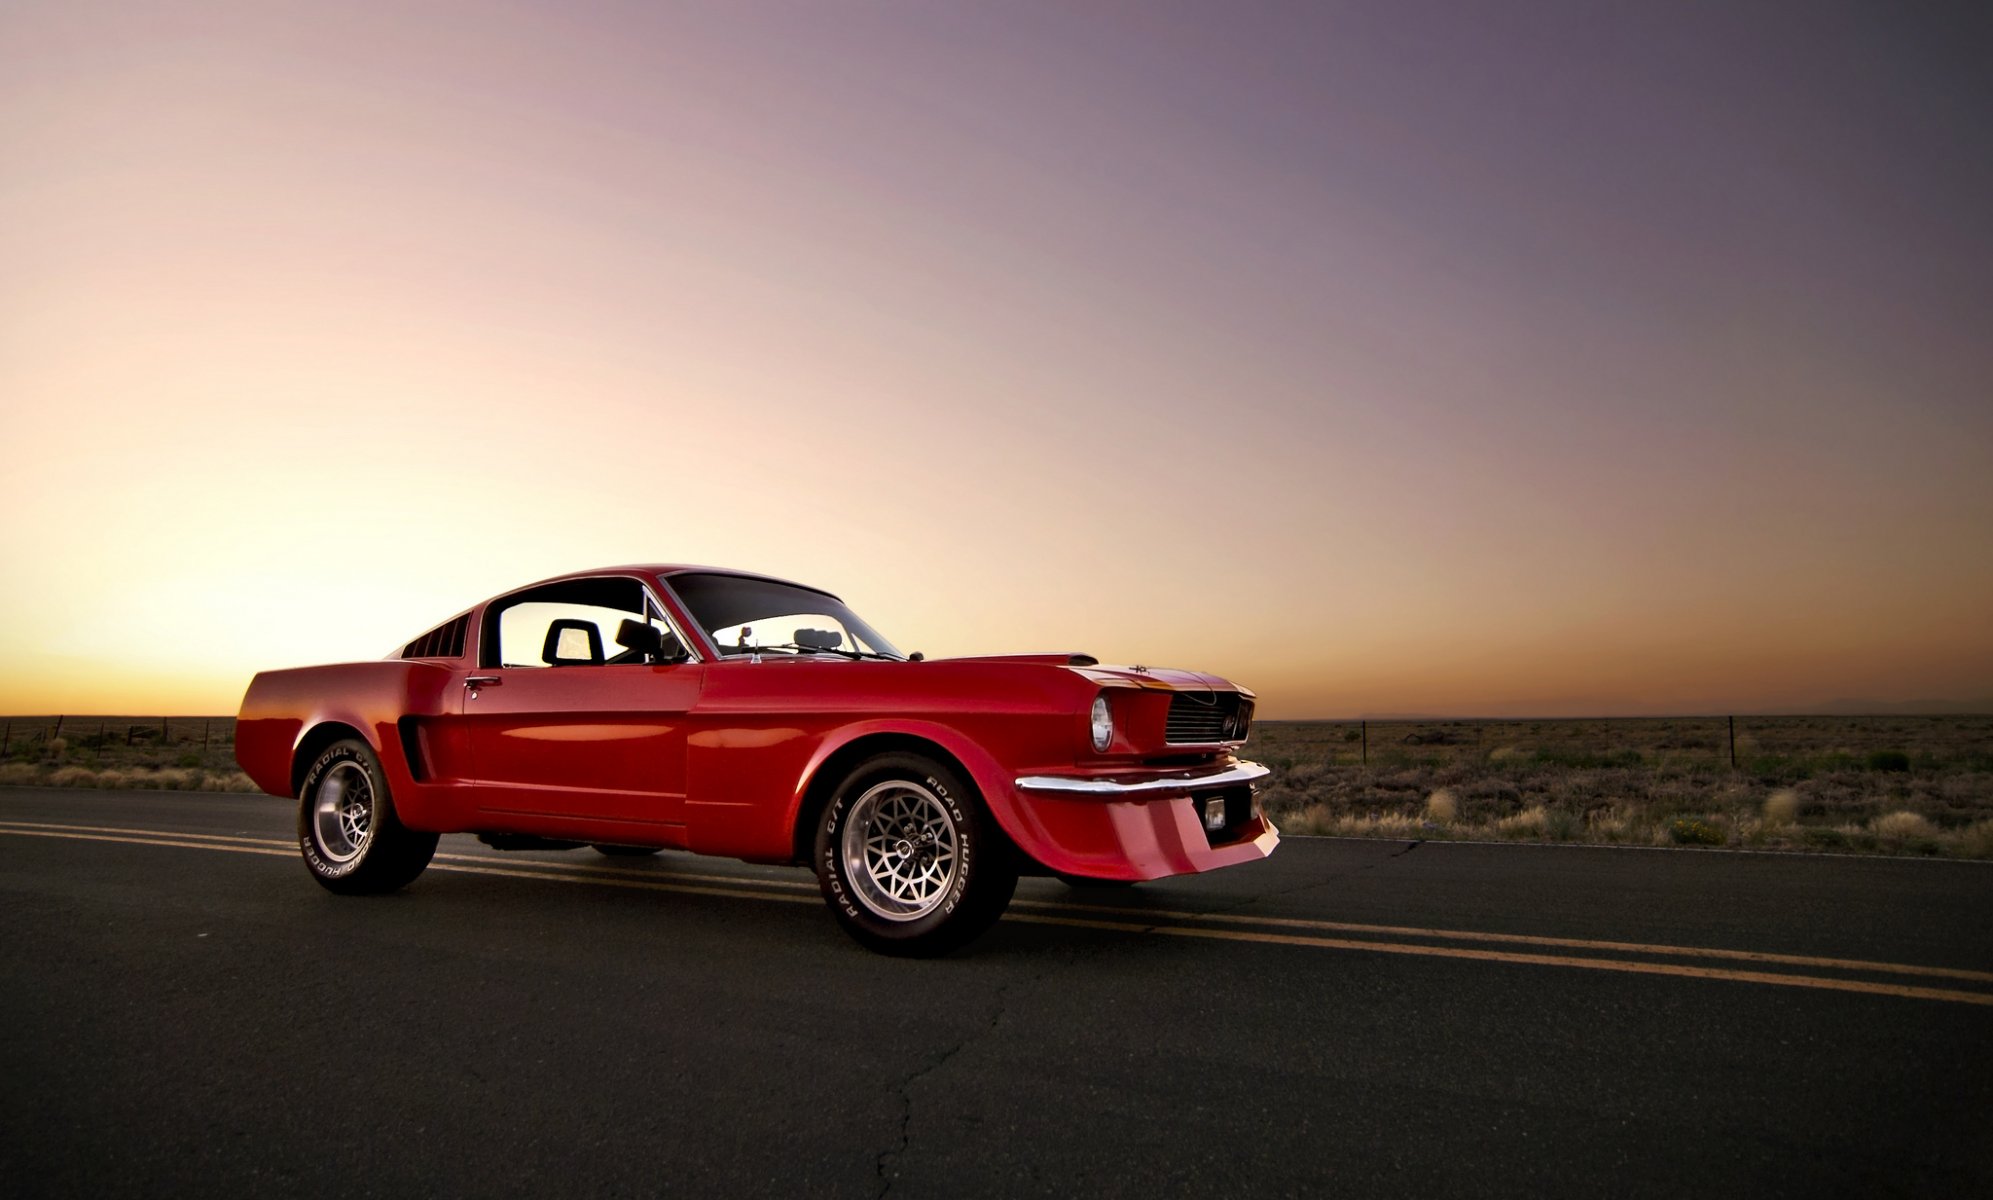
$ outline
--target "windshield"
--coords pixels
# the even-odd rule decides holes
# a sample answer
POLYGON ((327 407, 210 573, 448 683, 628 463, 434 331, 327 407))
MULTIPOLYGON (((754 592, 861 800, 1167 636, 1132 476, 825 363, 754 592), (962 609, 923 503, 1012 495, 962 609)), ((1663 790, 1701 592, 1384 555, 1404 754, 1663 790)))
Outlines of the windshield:
POLYGON ((677 594, 701 629, 705 631, 722 655, 765 653, 835 657, 877 657, 900 658, 904 656, 833 596, 796 585, 730 575, 692 573, 671 575, 662 581, 677 594))

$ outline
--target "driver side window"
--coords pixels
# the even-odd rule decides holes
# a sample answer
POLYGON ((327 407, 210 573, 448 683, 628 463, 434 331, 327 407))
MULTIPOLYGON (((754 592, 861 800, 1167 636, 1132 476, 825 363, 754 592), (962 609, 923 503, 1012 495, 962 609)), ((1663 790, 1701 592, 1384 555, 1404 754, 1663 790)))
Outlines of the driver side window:
POLYGON ((683 662, 689 656, 640 583, 629 578, 571 580, 507 597, 487 612, 484 645, 479 657, 483 666, 511 668, 568 667, 683 662))

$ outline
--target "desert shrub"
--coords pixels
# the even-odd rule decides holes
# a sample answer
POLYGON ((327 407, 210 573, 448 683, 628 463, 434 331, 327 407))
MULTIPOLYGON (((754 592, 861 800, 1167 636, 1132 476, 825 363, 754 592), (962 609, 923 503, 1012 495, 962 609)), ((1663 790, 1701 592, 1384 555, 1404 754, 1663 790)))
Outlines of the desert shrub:
POLYGON ((132 786, 132 773, 116 769, 97 772, 96 786, 102 788, 121 788, 132 786))
POLYGON ((1792 823, 1798 816, 1800 804, 1797 792, 1791 789, 1782 789, 1769 796, 1764 803, 1762 810, 1763 819, 1766 825, 1774 827, 1792 823))
POLYGON ((1528 837, 1539 836, 1543 833, 1547 817, 1545 805, 1537 804, 1513 815, 1501 818, 1496 823, 1497 831, 1505 837, 1528 837))
POLYGON ((1630 831, 1632 812, 1614 803, 1594 808, 1586 813, 1584 818, 1587 829, 1594 839, 1615 842, 1623 840, 1630 831))
POLYGON ((1875 751, 1866 758, 1866 764, 1869 770, 1891 772, 1907 772, 1910 767, 1909 756, 1902 751, 1875 751))
POLYGON ((1283 818, 1283 832, 1297 836, 1320 835, 1328 833, 1331 822, 1331 815, 1326 805, 1314 804, 1283 818))
POLYGON ((1427 819, 1442 825, 1451 824, 1459 818, 1459 804, 1453 792, 1445 788, 1440 788, 1431 793, 1426 802, 1425 813, 1427 819))
POLYGON ((200 790, 215 792, 233 792, 254 793, 260 789, 241 771, 229 771, 220 773, 206 772, 201 777, 200 790))
POLYGON ((1579 837, 1584 831, 1584 824, 1580 816, 1568 809, 1560 807, 1548 810, 1545 815, 1543 826, 1543 835, 1555 841, 1568 841, 1579 837))
POLYGON ((1987 818, 1974 823, 1961 832, 1959 843, 1961 852, 1968 857, 1977 858, 1993 858, 1993 818, 1987 818))
POLYGON ((1919 814, 1907 811, 1895 811, 1876 818, 1870 824, 1871 831, 1881 838, 1896 840, 1929 839, 1935 835, 1936 830, 1926 818, 1919 814))
POLYGON ((1668 827, 1668 835, 1677 845, 1723 845, 1727 839, 1722 829, 1698 817, 1680 817, 1671 822, 1668 827))
POLYGON ((61 787, 91 787, 97 784, 97 773, 79 766, 67 766, 56 769, 49 777, 49 784, 61 787))
POLYGON ((175 766, 183 769, 200 768, 203 764, 202 756, 197 752, 190 751, 180 755, 175 761, 175 766))
POLYGON ((1357 742, 1363 737, 1362 733, 1358 730, 1348 730, 1344 733, 1342 741, 1347 742, 1357 742))
POLYGON ((1569 750, 1553 750, 1545 749, 1536 751, 1534 758, 1539 764, 1577 769, 1628 768, 1642 766, 1643 759, 1640 751, 1632 749, 1604 751, 1569 750))
POLYGON ((1366 836, 1417 837, 1423 832, 1417 819, 1402 813, 1372 813, 1365 816, 1346 815, 1330 823, 1329 832, 1347 836, 1366 836))
POLYGON ((31 784, 39 781, 41 773, 38 767, 30 763, 18 762, 0 763, 0 784, 31 784))
POLYGON ((46 751, 49 756, 58 760, 62 759, 67 753, 70 744, 68 739, 59 736, 50 739, 46 744, 46 751))

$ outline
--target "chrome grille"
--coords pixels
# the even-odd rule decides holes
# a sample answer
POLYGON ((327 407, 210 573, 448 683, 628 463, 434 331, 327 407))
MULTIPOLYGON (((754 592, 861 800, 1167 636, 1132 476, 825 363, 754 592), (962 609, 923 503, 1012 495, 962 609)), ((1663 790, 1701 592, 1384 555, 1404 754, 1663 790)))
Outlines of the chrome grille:
POLYGON ((1179 692, 1172 696, 1166 721, 1165 740, 1167 744, 1199 744, 1245 740, 1252 714, 1252 703, 1236 692, 1203 693, 1179 692))

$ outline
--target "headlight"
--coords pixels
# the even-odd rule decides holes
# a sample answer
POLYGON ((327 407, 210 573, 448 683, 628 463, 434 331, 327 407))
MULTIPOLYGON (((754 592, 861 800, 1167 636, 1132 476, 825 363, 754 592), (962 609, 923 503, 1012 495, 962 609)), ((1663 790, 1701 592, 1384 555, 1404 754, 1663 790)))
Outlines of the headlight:
POLYGON ((1102 753, 1106 752, 1113 740, 1113 722, 1107 695, 1103 693, 1096 697, 1091 710, 1091 734, 1093 750, 1102 753))

